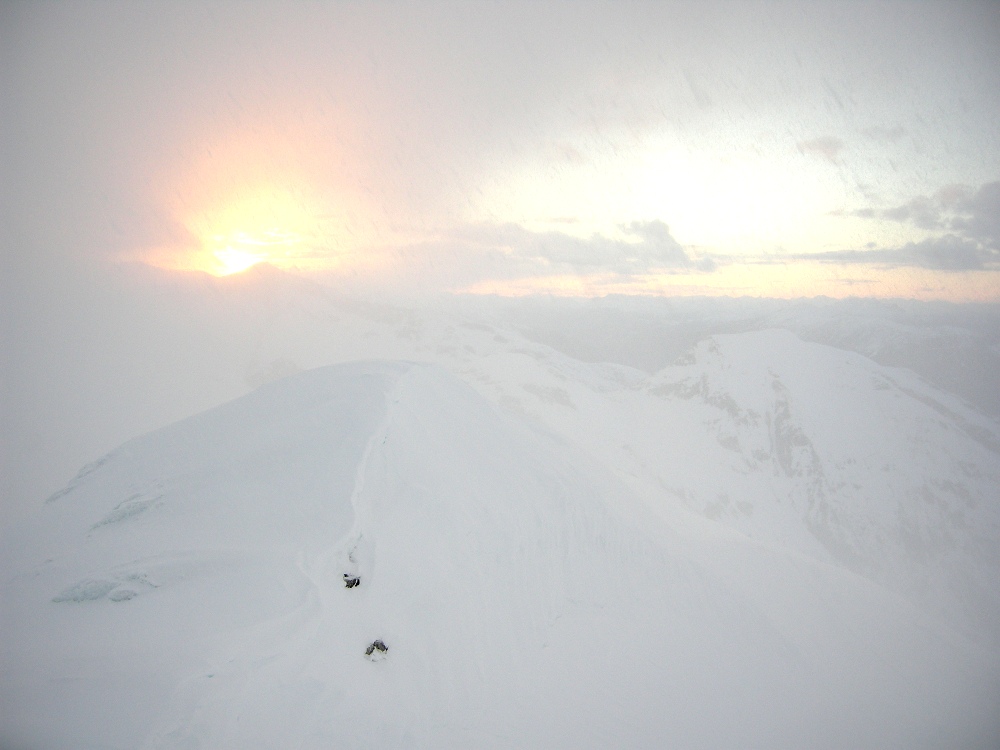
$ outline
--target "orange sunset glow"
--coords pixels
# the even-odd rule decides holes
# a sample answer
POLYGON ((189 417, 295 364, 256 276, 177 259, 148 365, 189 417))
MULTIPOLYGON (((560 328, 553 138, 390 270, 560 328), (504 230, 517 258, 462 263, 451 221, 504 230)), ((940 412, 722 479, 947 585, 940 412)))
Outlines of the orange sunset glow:
POLYGON ((519 297, 538 295, 561 297, 601 297, 607 295, 679 297, 699 296, 766 297, 777 299, 793 299, 807 297, 824 297, 838 299, 861 297, 892 299, 946 300, 956 302, 994 302, 1000 294, 995 271, 970 271, 947 273, 917 268, 892 268, 871 264, 846 268, 826 263, 801 261, 791 263, 749 263, 737 262, 721 267, 709 275, 702 273, 652 273, 630 278, 605 274, 547 276, 477 283, 457 290, 463 293, 519 297))
POLYGON ((200 239, 200 248, 188 257, 190 267, 216 275, 228 275, 246 270, 256 264, 265 261, 280 267, 287 267, 305 263, 312 242, 318 234, 315 220, 304 203, 283 191, 267 187, 249 191, 223 204, 220 209, 202 211, 187 220, 187 226, 192 235, 200 239))
POLYGON ((296 102, 290 97, 279 107, 256 114, 253 122, 211 124, 186 136, 183 147, 173 160, 163 162, 155 199, 178 228, 181 239, 141 252, 138 259, 160 268, 204 272, 216 276, 235 275, 263 262, 287 270, 308 271, 338 267, 345 252, 354 247, 351 227, 347 226, 347 216, 365 212, 351 192, 339 186, 346 172, 330 164, 344 154, 323 139, 323 118, 295 116, 296 102))
MULTIPOLYGON (((802 89, 792 102, 748 83, 739 98, 720 80, 710 96, 685 76, 665 75, 658 86, 636 83, 634 94, 650 114, 632 121, 625 110, 583 117, 593 81, 581 78, 581 98, 543 108, 532 128, 506 135, 484 116, 481 131, 466 144, 462 104, 425 120, 411 102, 436 103, 431 89, 413 97, 407 88, 356 88, 333 66, 310 86, 308 77, 280 77, 267 92, 252 90, 238 107, 222 101, 214 115, 184 129, 176 148, 163 152, 151 198, 176 229, 161 245, 123 249, 123 254, 161 268, 231 276, 261 263, 362 287, 448 293, 598 297, 607 294, 779 297, 854 296, 981 301, 1000 300, 1000 257, 991 223, 1000 184, 979 136, 971 137, 960 158, 945 158, 947 123, 921 124, 902 99, 875 117, 887 99, 876 91, 860 90, 856 109, 829 116, 840 95, 813 82, 826 68, 817 61, 815 70, 800 72, 802 89)), ((935 97, 954 106, 953 81, 941 79, 935 97)), ((442 77, 461 103, 463 82, 442 77)), ((787 61, 764 70, 780 78, 790 69, 787 61)))
POLYGON ((190 240, 185 244, 152 250, 143 259, 153 265, 167 269, 203 271, 215 276, 226 276, 242 272, 259 263, 265 262, 284 269, 310 270, 335 266, 338 258, 330 252, 339 245, 331 222, 299 195, 270 186, 235 191, 235 196, 209 203, 209 207, 187 213, 178 219, 190 240))

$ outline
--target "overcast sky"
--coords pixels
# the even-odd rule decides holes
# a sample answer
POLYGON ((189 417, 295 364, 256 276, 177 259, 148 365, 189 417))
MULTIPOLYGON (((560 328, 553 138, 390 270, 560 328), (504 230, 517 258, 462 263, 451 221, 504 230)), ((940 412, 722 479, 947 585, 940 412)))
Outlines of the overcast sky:
POLYGON ((836 3, 823 3, 252 3, 4 4, 0 10, 4 267, 25 285, 80 259, 128 260, 222 273, 262 260, 363 287, 512 293, 549 292, 596 295, 612 292, 1000 299, 1000 3, 836 3))

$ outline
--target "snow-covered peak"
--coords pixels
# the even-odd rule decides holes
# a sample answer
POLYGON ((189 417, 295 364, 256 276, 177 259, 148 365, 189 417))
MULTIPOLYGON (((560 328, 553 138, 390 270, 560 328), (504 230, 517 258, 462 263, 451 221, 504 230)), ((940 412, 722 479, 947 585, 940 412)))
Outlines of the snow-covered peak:
POLYGON ((917 746, 960 737, 973 744, 991 736, 996 686, 986 653, 925 616, 904 599, 838 566, 760 543, 683 510, 654 511, 624 482, 594 461, 582 442, 561 441, 511 417, 439 367, 405 363, 359 363, 312 370, 267 385, 240 399, 127 443, 78 477, 11 540, 18 565, 4 581, 0 687, 6 744, 30 741, 49 747, 243 748, 252 747, 772 747, 917 746))

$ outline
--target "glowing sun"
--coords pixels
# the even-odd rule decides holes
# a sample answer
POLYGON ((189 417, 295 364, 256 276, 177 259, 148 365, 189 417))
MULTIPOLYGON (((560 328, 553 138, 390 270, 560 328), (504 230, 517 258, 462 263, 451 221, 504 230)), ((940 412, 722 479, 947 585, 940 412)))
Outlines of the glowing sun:
POLYGON ((278 228, 269 228, 257 234, 239 231, 229 235, 212 235, 205 244, 213 262, 211 267, 203 269, 217 275, 229 275, 241 272, 261 262, 280 262, 292 255, 301 243, 301 236, 278 228))
POLYGON ((305 200, 301 192, 267 186, 258 186, 254 189, 239 190, 211 206, 188 215, 181 220, 195 243, 187 249, 174 254, 169 263, 171 267, 203 271, 216 276, 227 276, 242 272, 259 263, 266 262, 281 268, 309 267, 329 262, 330 231, 323 219, 323 212, 305 200))

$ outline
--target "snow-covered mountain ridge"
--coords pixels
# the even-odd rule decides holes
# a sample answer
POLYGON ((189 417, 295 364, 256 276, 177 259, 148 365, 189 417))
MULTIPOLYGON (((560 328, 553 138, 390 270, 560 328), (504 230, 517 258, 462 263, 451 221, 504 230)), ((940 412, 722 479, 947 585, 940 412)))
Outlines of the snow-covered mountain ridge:
POLYGON ((655 506, 675 502, 760 540, 847 568, 941 611, 968 617, 1000 643, 1000 595, 992 572, 1000 567, 1000 425, 952 395, 937 390, 907 370, 880 366, 858 354, 803 341, 787 331, 773 330, 713 336, 697 345, 679 363, 650 376, 618 366, 583 364, 539 347, 499 347, 454 370, 497 404, 555 432, 628 481, 655 506))
MULTIPOLYGON (((847 569, 735 532, 662 497, 658 505, 603 466, 583 439, 571 442, 496 407, 439 367, 400 363, 360 363, 313 370, 262 387, 248 396, 125 444, 77 478, 16 535, 5 565, 2 676, 4 740, 11 746, 192 748, 315 747, 936 747, 960 737, 964 746, 989 746, 997 727, 990 708, 999 692, 993 655, 905 599, 847 569), (389 649, 376 662, 364 653, 378 639, 389 649)), ((523 381, 523 408, 595 414, 601 399, 661 399, 663 385, 691 382, 689 372, 637 386, 598 372, 589 383, 562 381, 569 407, 547 381, 523 381)), ((485 371, 527 363, 518 354, 482 363, 485 371)), ((551 417, 537 425, 572 426, 551 417)))
MULTIPOLYGON (((141 335, 119 341, 102 318, 108 341, 63 363, 83 412, 59 400, 44 403, 53 439, 72 438, 91 451, 247 392, 242 398, 127 442, 92 464, 17 527, 6 528, 0 555, 0 747, 314 747, 470 746, 891 747, 994 746, 999 689, 998 426, 994 419, 906 369, 883 366, 854 351, 806 341, 786 327, 699 335, 675 363, 652 373, 617 362, 584 362, 500 322, 351 301, 271 268, 240 281, 151 277, 127 306, 141 335), (378 638, 389 648, 377 665, 363 654, 378 638)), ((856 345, 857 324, 838 327, 856 345)), ((877 325, 868 346, 887 340, 877 325)))
POLYGON ((910 368, 938 388, 961 396, 995 420, 1000 413, 1000 366, 1000 307, 863 300, 648 299, 620 298, 585 300, 454 298, 409 308, 398 299, 389 304, 354 299, 349 288, 340 293, 261 263, 244 274, 223 278, 163 271, 139 265, 79 269, 74 275, 87 279, 76 297, 59 298, 35 336, 10 342, 3 408, 7 428, 0 436, 0 493, 15 516, 59 489, 83 465, 130 438, 237 397, 266 381, 305 369, 349 361, 377 358, 435 362, 460 375, 484 356, 525 350, 542 363, 553 358, 574 362, 581 378, 602 367, 642 378, 672 364, 676 357, 709 336, 781 328, 803 339, 862 354, 886 366, 910 368), (49 343, 44 350, 36 346, 39 337, 49 343))

